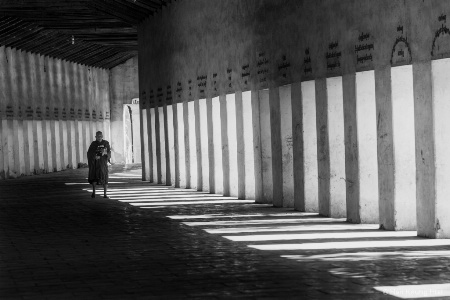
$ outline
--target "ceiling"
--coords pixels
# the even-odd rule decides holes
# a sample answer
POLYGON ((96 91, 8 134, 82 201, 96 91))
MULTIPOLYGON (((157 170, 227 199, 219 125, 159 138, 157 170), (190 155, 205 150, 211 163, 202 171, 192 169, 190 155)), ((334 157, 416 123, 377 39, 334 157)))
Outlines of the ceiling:
POLYGON ((147 17, 155 15, 164 7, 176 0, 36 0, 0 0, 0 45, 23 50, 86 65, 108 69, 118 65, 137 55, 137 25, 147 17))

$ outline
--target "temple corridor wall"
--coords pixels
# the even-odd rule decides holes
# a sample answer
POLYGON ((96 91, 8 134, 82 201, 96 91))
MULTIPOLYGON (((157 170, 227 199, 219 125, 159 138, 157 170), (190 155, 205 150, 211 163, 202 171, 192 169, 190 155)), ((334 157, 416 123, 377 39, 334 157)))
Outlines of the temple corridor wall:
POLYGON ((381 228, 389 230, 416 230, 421 237, 450 238, 450 204, 447 200, 450 192, 450 106, 449 79, 450 30, 446 22, 450 7, 446 1, 432 0, 322 0, 318 1, 280 0, 189 0, 181 0, 139 25, 139 59, 141 111, 146 117, 146 128, 142 131, 144 171, 144 180, 197 189, 243 198, 254 197, 257 202, 289 207, 304 211, 313 211, 329 217, 343 217, 353 223, 379 223, 381 228))
MULTIPOLYGON (((111 132, 114 132, 114 136, 112 150, 112 160, 116 163, 125 163, 124 135, 123 122, 124 104, 132 104, 132 99, 139 98, 138 62, 138 58, 135 57, 118 66, 115 67, 110 70, 110 86, 109 93, 110 91, 111 114, 111 132)), ((136 122, 134 130, 140 130, 139 123, 136 122)))
POLYGON ((109 70, 90 67, 44 56, 5 47, 0 47, 0 179, 14 178, 19 176, 37 174, 58 171, 71 168, 77 168, 79 163, 87 163, 86 153, 90 144, 95 138, 95 132, 99 130, 103 131, 105 139, 110 140, 109 70))

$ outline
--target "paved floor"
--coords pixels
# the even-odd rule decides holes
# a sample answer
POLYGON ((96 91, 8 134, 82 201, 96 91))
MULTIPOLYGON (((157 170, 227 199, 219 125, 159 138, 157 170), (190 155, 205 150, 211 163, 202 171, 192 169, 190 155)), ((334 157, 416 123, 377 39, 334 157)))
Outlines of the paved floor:
POLYGON ((89 185, 85 184, 86 169, 73 170, 0 182, 0 299, 213 299, 217 298, 284 299, 391 299, 418 298, 443 299, 450 294, 450 240, 433 240, 417 238, 414 232, 390 232, 377 230, 376 225, 351 225, 340 219, 331 219, 287 209, 279 209, 224 197, 148 184, 140 181, 140 169, 124 169, 119 165, 110 176, 110 200, 100 197, 90 198, 89 185))

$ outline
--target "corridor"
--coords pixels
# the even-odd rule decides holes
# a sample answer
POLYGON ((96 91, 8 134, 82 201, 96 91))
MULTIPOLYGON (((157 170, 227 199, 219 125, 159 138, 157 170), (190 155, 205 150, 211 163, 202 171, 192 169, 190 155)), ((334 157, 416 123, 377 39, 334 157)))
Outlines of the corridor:
POLYGON ((140 166, 125 168, 121 165, 115 165, 110 174, 109 199, 103 199, 99 193, 95 199, 90 198, 90 187, 86 182, 87 169, 78 169, 15 179, 0 182, 0 299, 205 299, 228 298, 275 299, 413 299, 441 299, 450 295, 450 239, 420 239, 415 231, 380 231, 377 224, 352 224, 343 219, 324 218, 316 214, 295 211, 291 208, 276 208, 268 204, 255 204, 253 200, 245 200, 142 182, 140 166))

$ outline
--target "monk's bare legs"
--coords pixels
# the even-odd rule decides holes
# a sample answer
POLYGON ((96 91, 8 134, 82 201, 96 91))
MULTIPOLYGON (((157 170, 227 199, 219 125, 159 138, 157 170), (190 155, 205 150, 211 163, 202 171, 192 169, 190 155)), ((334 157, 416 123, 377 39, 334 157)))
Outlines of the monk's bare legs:
POLYGON ((96 182, 92 183, 93 191, 91 195, 91 198, 95 198, 96 188, 96 183, 94 183, 96 182))

